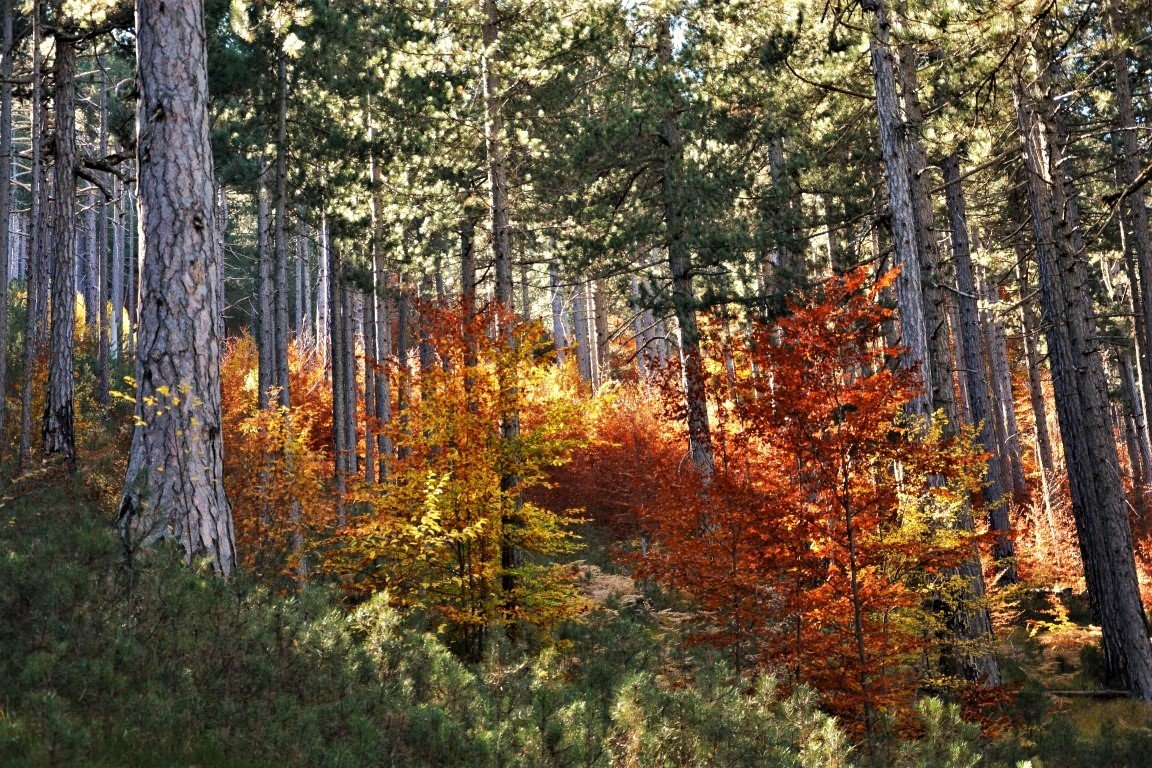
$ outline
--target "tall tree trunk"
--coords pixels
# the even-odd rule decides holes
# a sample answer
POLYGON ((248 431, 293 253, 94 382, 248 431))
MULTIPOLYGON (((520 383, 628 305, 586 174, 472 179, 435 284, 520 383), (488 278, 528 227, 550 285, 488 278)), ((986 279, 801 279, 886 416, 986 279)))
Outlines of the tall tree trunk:
MULTIPOLYGON (((1152 239, 1144 189, 1138 185, 1123 200, 1120 211, 1121 226, 1135 258, 1139 276, 1138 285, 1133 288, 1137 312, 1134 319, 1144 342, 1141 346, 1139 359, 1145 412, 1152 410, 1152 349, 1148 349, 1152 336, 1152 239)), ((1139 142, 1139 128, 1136 120, 1126 44, 1126 9, 1124 0, 1108 0, 1106 7, 1107 30, 1109 38, 1109 57, 1113 72, 1117 130, 1122 157, 1116 172, 1122 189, 1127 189, 1141 172, 1142 164, 1139 142)))
POLYGON ((286 57, 281 44, 278 54, 277 86, 278 100, 278 119, 276 153, 276 190, 274 231, 275 269, 274 377, 273 383, 278 389, 279 405, 285 408, 291 406, 288 349, 290 332, 289 321, 289 295, 287 243, 288 211, 287 164, 287 99, 288 87, 286 57))
MULTIPOLYGON (((483 15, 481 68, 485 113, 485 138, 492 236, 492 248, 495 277, 495 302, 502 314, 501 335, 505 344, 514 345, 513 325, 515 317, 507 159, 504 132, 502 79, 497 72, 500 17, 496 0, 479 0, 483 15)), ((501 477, 500 488, 506 499, 501 517, 501 585, 505 595, 506 609, 513 610, 512 595, 518 583, 516 571, 520 566, 521 556, 518 545, 522 499, 516 452, 512 450, 501 477)), ((518 444, 520 433, 517 384, 514 372, 503 368, 499 375, 500 396, 503 403, 500 426, 502 438, 509 447, 518 444)))
POLYGON ((311 343, 315 343, 315 338, 313 308, 313 291, 312 246, 307 225, 301 217, 297 226, 298 257, 300 261, 301 279, 299 286, 298 301, 300 305, 300 314, 299 325, 301 334, 311 343))
MULTIPOLYGON (((13 133, 12 94, 12 59, 15 52, 13 38, 13 0, 2 0, 0 7, 0 90, 0 254, 3 258, 3 263, 0 267, 0 436, 6 435, 7 413, 6 395, 8 386, 7 354, 9 339, 8 315, 9 303, 10 263, 12 211, 12 155, 13 133)), ((5 445, 0 445, 0 456, 4 453, 5 445)))
POLYGON ((917 373, 924 388, 909 405, 910 411, 927 420, 932 412, 933 381, 930 366, 929 333, 924 315, 923 287, 911 188, 906 128, 901 118, 894 60, 890 42, 891 27, 883 2, 877 2, 875 24, 870 41, 871 61, 875 82, 877 110, 882 153, 886 171, 889 209, 896 264, 900 270, 896 283, 901 343, 906 351, 901 356, 901 366, 917 373))
MULTIPOLYGON (((97 337, 98 349, 97 372, 97 398, 100 405, 107 406, 109 402, 108 296, 109 292, 108 267, 108 201, 102 193, 98 198, 95 254, 97 273, 97 337)), ((97 84, 98 92, 98 152, 101 159, 108 155, 108 132, 106 78, 103 55, 98 53, 96 59, 98 74, 97 84)))
POLYGON ((1013 89, 1019 123, 1039 270, 1039 287, 1058 417, 1090 603, 1101 624, 1109 680, 1143 700, 1152 701, 1152 654, 1135 568, 1131 533, 1110 420, 1107 392, 1088 286, 1085 259, 1077 246, 1079 222, 1072 217, 1062 151, 1054 123, 1057 117, 1043 71, 1036 69, 1037 81, 1026 85, 1021 72, 1014 73, 1013 89))
MULTIPOLYGON (((60 455, 70 460, 75 459, 73 342, 75 329, 76 195, 75 80, 76 54, 73 43, 64 37, 58 28, 56 35, 54 72, 55 80, 54 106, 56 122, 54 179, 55 183, 51 315, 50 359, 47 396, 42 431, 45 456, 60 455)), ((57 24, 62 24, 62 2, 58 2, 55 11, 57 24)))
POLYGON ((42 8, 40 0, 33 0, 31 12, 32 18, 32 95, 30 129, 31 158, 30 191, 31 208, 29 218, 30 231, 29 260, 27 271, 26 308, 27 325, 24 342, 20 441, 18 471, 23 471, 27 467, 31 452, 33 390, 42 361, 43 351, 47 341, 45 332, 47 307, 46 293, 48 278, 45 248, 47 223, 47 190, 44 177, 43 147, 45 138, 43 85, 41 52, 42 42, 42 8))
MULTIPOLYGON (((326 363, 329 356, 329 348, 332 298, 331 279, 332 245, 330 241, 329 223, 326 214, 322 212, 318 234, 317 259, 316 324, 316 336, 317 344, 322 354, 322 358, 326 363)), ((329 370, 326 364, 325 371, 329 370)))
POLYGON ((661 174, 661 195, 668 262, 672 280, 672 302, 680 333, 680 349, 686 404, 689 446, 694 466, 707 484, 715 472, 713 450, 707 405, 708 398, 700 336, 696 318, 697 304, 693 283, 693 273, 683 217, 684 204, 680 187, 683 157, 683 140, 674 106, 679 100, 671 67, 672 61, 671 16, 659 21, 658 40, 658 57, 666 85, 669 106, 659 125, 660 136, 667 147, 661 174))
POLYGON ((590 329, 590 315, 588 297, 587 284, 582 281, 576 285, 574 300, 574 333, 575 339, 578 371, 581 379, 594 391, 595 387, 593 358, 594 354, 590 329))
POLYGON ((551 305, 553 340, 553 347, 557 354, 557 361, 563 364, 566 354, 565 349, 568 343, 565 335, 563 318, 564 314, 564 303, 560 283, 558 266, 554 263, 549 266, 549 281, 551 305))
MULTIPOLYGON (((1056 465, 1051 441, 1037 339, 1038 324, 1032 304, 1030 280, 1028 266, 1029 256, 1018 246, 1017 255, 1017 273, 1019 285, 1022 333, 1026 359, 1029 388, 1029 398, 1034 420, 1034 437, 1040 473, 1043 502, 1050 529, 1054 536, 1056 529, 1053 501, 1053 485, 1055 481, 1056 465)), ((1054 549, 1058 549, 1057 542, 1053 540, 1054 549)))
POLYGON ((602 278, 594 281, 593 285, 594 323, 596 346, 596 358, 598 374, 598 385, 602 385, 608 380, 610 361, 610 337, 608 295, 606 281, 602 278))
MULTIPOLYGON (((930 202, 920 174, 926 164, 916 130, 920 119, 912 62, 899 73, 891 42, 891 26, 883 0, 875 4, 875 23, 870 41, 882 154, 886 169, 891 229, 899 274, 896 283, 901 342, 906 350, 900 365, 919 374, 925 390, 908 405, 911 415, 927 423, 936 409, 944 411, 946 431, 954 434, 958 427, 952 378, 946 362, 949 355, 946 318, 938 275, 939 259, 934 237, 930 202), (898 73, 903 90, 904 105, 912 124, 905 123, 901 115, 898 73)), ((990 650, 991 618, 983 602, 984 586, 979 559, 974 555, 959 565, 954 573, 962 581, 961 605, 942 610, 949 631, 961 642, 948 644, 944 652, 944 667, 952 673, 993 685, 1000 682, 999 666, 990 650)), ((964 507, 957 513, 956 527, 970 532, 974 527, 969 508, 964 507)))
MULTIPOLYGON (((336 503, 338 527, 342 527, 347 523, 344 496, 347 492, 350 473, 346 431, 348 403, 346 398, 347 388, 345 383, 346 369, 344 365, 346 339, 341 296, 341 265, 338 247, 332 242, 327 240, 326 245, 328 267, 322 273, 327 272, 327 304, 330 314, 326 319, 329 338, 329 354, 331 362, 334 474, 337 497, 336 503)), ((327 227, 322 223, 322 231, 327 227)))
POLYGON ((980 445, 989 455, 984 494, 991 527, 998 535, 993 545, 993 555, 1006 581, 1016 582, 1015 552, 1008 515, 1008 494, 1002 480, 1000 455, 994 432, 991 400, 988 388, 989 377, 984 361, 976 282, 972 263, 966 206, 960 179, 959 157, 953 154, 944 158, 942 165, 950 224, 952 248, 956 274, 960 334, 962 338, 963 362, 972 422, 977 426, 980 445))
POLYGON ((346 472, 349 479, 359 473, 357 416, 358 397, 356 363, 356 342, 355 327, 357 319, 353 290, 348 284, 341 284, 341 317, 343 341, 342 357, 344 396, 344 436, 345 440, 346 472))
POLYGON ((990 382, 994 406, 1003 426, 1003 442, 1000 450, 1012 495, 1020 504, 1027 501, 1027 485, 1024 477, 1019 428, 1016 420, 1010 368, 1007 356, 1007 343, 1003 323, 990 307, 999 301, 998 288, 986 273, 983 280, 985 297, 989 307, 986 312, 987 345, 991 376, 990 382))
POLYGON ((277 382, 276 372, 275 333, 275 305, 274 256, 269 247, 268 236, 268 212, 266 182, 266 168, 262 158, 258 162, 257 205, 257 237, 259 338, 258 343, 258 405, 261 410, 266 410, 270 404, 270 392, 277 382))
POLYGON ((362 296, 362 305, 364 337, 364 392, 365 414, 365 482, 370 483, 376 482, 378 476, 376 458, 377 445, 376 438, 376 376, 379 364, 377 332, 376 303, 373 293, 367 293, 362 296))
POLYGON ((110 288, 111 321, 110 328, 110 356, 112 360, 119 360, 122 352, 124 327, 125 303, 125 279, 124 192, 122 184, 118 178, 113 180, 114 200, 113 204, 111 273, 110 288))
POLYGON ((207 556, 216 572, 228 575, 235 566, 235 547, 231 513, 222 484, 222 462, 218 328, 219 302, 216 225, 207 103, 207 66, 203 6, 198 0, 138 0, 136 9, 138 181, 144 266, 137 367, 136 420, 118 523, 128 554, 166 538, 180 546, 188 562, 207 556))

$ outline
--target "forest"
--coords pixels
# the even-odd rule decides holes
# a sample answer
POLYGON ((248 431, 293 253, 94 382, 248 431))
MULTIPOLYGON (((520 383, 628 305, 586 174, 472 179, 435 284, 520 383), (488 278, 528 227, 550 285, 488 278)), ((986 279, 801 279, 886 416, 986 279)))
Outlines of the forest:
POLYGON ((1152 765, 1152 225, 1152 0, 0 0, 0 766, 122 768, 850 768, 1081 768, 1152 765))

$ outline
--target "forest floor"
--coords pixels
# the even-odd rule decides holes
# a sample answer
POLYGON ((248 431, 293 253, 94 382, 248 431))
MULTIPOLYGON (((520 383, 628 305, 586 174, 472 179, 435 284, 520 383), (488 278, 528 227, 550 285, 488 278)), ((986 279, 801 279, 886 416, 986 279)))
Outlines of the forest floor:
MULTIPOLYGON (((337 603, 321 594, 285 603, 246 586, 212 587, 212 580, 185 576, 183 568, 159 569, 130 588, 115 567, 117 552, 105 498, 111 491, 94 482, 104 471, 71 479, 58 469, 43 473, 0 501, 0 765, 219 766, 234 768, 274 764, 255 756, 250 761, 220 758, 237 740, 253 753, 301 750, 281 765, 308 765, 306 738, 318 738, 326 712, 369 706, 338 692, 339 685, 363 685, 352 648, 336 651, 349 637, 324 623, 337 603), (123 742, 149 723, 152 729, 171 727, 173 743, 201 743, 174 763, 170 747, 157 746, 153 760, 138 759, 123 742), (296 651, 277 650, 284 632, 298 636, 296 651), (229 721, 224 728, 200 720, 219 710, 229 721), (76 757, 96 747, 110 757, 96 761, 76 757), (248 639, 231 648, 232 634, 248 639), (195 658, 206 649, 219 658, 195 658)), ((1083 768, 1152 766, 1152 708, 1128 700, 1051 694, 1055 691, 1096 691, 1102 688, 1098 629, 1088 624, 1087 607, 1078 595, 1023 589, 1016 603, 999 611, 1001 651, 1007 676, 1016 690, 1010 727, 981 746, 982 760, 969 765, 1083 768)), ((693 663, 683 650, 684 627, 693 617, 692 606, 630 578, 604 535, 588 529, 585 548, 568 565, 597 616, 568 643, 574 657, 615 667, 606 682, 589 678, 589 691, 627 679, 639 670, 657 680, 679 676, 693 663)), ((406 658, 422 655, 435 675, 482 681, 452 664, 413 633, 387 641, 406 658)), ((446 749, 445 724, 420 749, 446 749)), ((411 713, 385 715, 382 723, 410 723, 411 713)), ((411 765, 470 765, 445 759, 411 765)), ((428 703, 417 700, 410 705, 427 712, 428 703)), ((503 674, 522 667, 510 660, 503 674)), ((350 758, 341 765, 373 764, 350 758)), ((433 673, 416 668, 416 679, 433 673)), ((390 689, 380 700, 400 695, 390 689)))

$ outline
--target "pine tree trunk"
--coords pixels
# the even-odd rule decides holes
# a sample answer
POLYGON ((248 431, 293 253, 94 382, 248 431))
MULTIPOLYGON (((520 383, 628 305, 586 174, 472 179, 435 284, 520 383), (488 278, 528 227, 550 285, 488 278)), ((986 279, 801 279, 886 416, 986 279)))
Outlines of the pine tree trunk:
POLYGON ((288 90, 286 56, 281 45, 278 55, 277 91, 278 95, 278 120, 276 154, 276 191, 274 228, 275 268, 274 281, 275 285, 274 302, 275 318, 274 329, 274 370, 273 385, 277 387, 279 406, 286 408, 291 405, 288 351, 290 333, 289 320, 289 293, 287 244, 288 212, 287 163, 287 94, 288 90))
POLYGON ((1152 701, 1152 654, 1136 575, 1131 536, 1116 447, 1111 430, 1108 398, 1088 286, 1087 268, 1077 245, 1079 222, 1072 218, 1067 195, 1070 187, 1062 166, 1062 152, 1054 122, 1057 116, 1041 71, 1039 84, 1025 85, 1019 72, 1015 74, 1013 86, 1023 151, 1039 272, 1039 289, 1055 395, 1057 414, 1068 470, 1072 501, 1090 601, 1102 627, 1104 651, 1110 683, 1121 685, 1139 699, 1152 701))
POLYGON ((560 283, 558 266, 554 263, 549 266, 549 283, 551 303, 552 328, 553 334, 553 347, 556 352, 558 362, 563 364, 566 354, 565 348, 568 344, 564 329, 564 303, 560 283))
POLYGON ((593 391, 595 390, 592 345, 591 341, 589 309, 586 283, 580 281, 575 288, 574 305, 574 333, 576 346, 577 366, 580 377, 593 391))
POLYGON ((120 360, 120 353, 124 340, 124 197, 123 186, 118 178, 112 182, 115 198, 112 209, 112 296, 108 298, 112 306, 112 325, 109 352, 114 360, 120 360))
MULTIPOLYGON (((96 308, 97 314, 97 337, 98 349, 97 372, 97 398, 100 405, 107 406, 109 402, 109 362, 108 303, 109 286, 108 273, 108 201, 102 194, 98 199, 95 254, 98 283, 96 308)), ((98 152, 102 159, 108 155, 108 133, 106 79, 103 55, 99 53, 97 57, 98 79, 98 152)))
MULTIPOLYGON (((13 133, 12 94, 12 58, 14 53, 13 30, 13 0, 2 0, 0 7, 0 90, 0 253, 3 257, 3 263, 0 267, 0 436, 6 435, 8 378, 7 355, 9 340, 8 313, 9 309, 9 286, 11 279, 10 263, 12 211, 12 155, 13 133)), ((0 443, 0 457, 8 446, 0 443)))
POLYGON ((911 412, 927 420, 932 412, 933 379, 930 364, 929 331, 924 314, 923 288, 911 189, 909 185, 910 171, 906 140, 907 128, 901 118, 894 60, 890 42, 890 24, 883 3, 878 1, 874 29, 870 40, 871 60, 875 83, 877 110, 882 153, 886 170, 889 210, 896 264, 901 269, 896 281, 901 343, 905 350, 901 357, 901 367, 916 372, 924 388, 908 406, 911 412))
MULTIPOLYGON (((346 341, 343 314, 343 304, 340 297, 341 268, 339 252, 333 243, 326 242, 327 268, 321 272, 327 275, 326 285, 327 291, 326 305, 330 310, 330 316, 326 317, 331 365, 334 474, 337 497, 337 525, 342 528, 346 523, 346 517, 344 496, 347 492, 349 479, 346 429, 348 404, 346 398, 344 352, 346 341)), ((322 223, 322 232, 327 227, 322 223)))
POLYGON ((343 343, 342 356, 344 396, 344 428, 346 467, 346 473, 349 478, 354 477, 359 471, 357 416, 358 410, 358 397, 356 363, 356 341, 355 328, 357 317, 352 287, 342 283, 340 292, 341 296, 341 316, 343 343))
POLYGON ((139 204, 144 259, 137 367, 136 427, 133 436, 118 524, 129 555, 162 539, 177 543, 188 562, 206 556, 217 573, 229 574, 235 566, 235 548, 231 514, 222 483, 222 461, 218 323, 220 295, 214 195, 207 101, 207 58, 202 4, 196 0, 137 0, 137 149, 139 204))
POLYGON ((1056 536, 1057 527, 1054 508, 1053 491, 1056 475, 1056 465, 1050 435, 1039 353, 1037 346, 1037 321, 1029 294, 1031 290, 1028 269, 1029 257, 1018 244, 1017 249, 1017 271, 1020 299, 1022 335, 1026 359, 1029 389, 1029 399, 1034 419, 1034 439, 1040 474, 1042 499, 1057 565, 1061 564, 1060 546, 1056 536))
MULTIPOLYGON (((1136 261, 1139 279, 1134 291, 1138 311, 1135 316, 1138 332, 1145 342, 1141 347, 1140 366, 1145 413, 1152 409, 1152 352, 1147 344, 1152 337, 1152 239, 1144 189, 1137 186, 1123 201, 1120 211, 1121 225, 1136 261)), ((1122 157, 1117 170, 1118 179, 1122 189, 1127 189, 1141 172, 1142 163, 1127 52, 1125 45, 1125 15, 1127 11, 1124 0, 1108 0, 1106 14, 1110 62, 1113 70, 1117 131, 1122 157)))
MULTIPOLYGON (((326 363, 329 357, 329 345, 330 341, 332 293, 331 286, 330 267, 332 258, 328 219, 322 212, 318 236, 316 310, 316 340, 323 359, 326 363)), ((325 371, 330 370, 325 364, 325 371)))
MULTIPOLYGON (((502 78, 497 74, 500 15, 495 0, 479 0, 484 19, 482 30, 483 52, 481 66, 485 114, 485 139, 492 235, 492 248, 495 277, 495 303, 503 315, 501 322, 501 335, 505 344, 514 345, 513 323, 515 316, 514 304, 507 158, 504 135, 502 78)), ((501 584, 507 604, 517 585, 516 571, 521 563, 521 554, 517 545, 520 509, 522 505, 519 474, 516 469, 517 457, 513 454, 502 473, 500 487, 507 500, 501 518, 501 584)), ((503 402, 500 427, 502 440, 511 447, 518 442, 520 431, 517 384, 514 373, 502 367, 499 376, 500 397, 503 402)))
POLYGON ((596 341, 596 357, 598 374, 598 385, 601 386, 605 384, 608 378, 608 371, 610 363, 610 337, 608 295, 606 283, 604 279, 597 279, 594 283, 594 288, 592 296, 594 307, 594 325, 596 341))
POLYGON ((257 237, 259 337, 258 342, 258 405, 261 410, 266 410, 270 404, 270 393, 277 381, 275 363, 276 358, 274 256, 269 248, 268 235, 268 213, 266 183, 266 170, 264 162, 262 158, 258 162, 257 204, 257 237))
POLYGON ((43 145, 45 139, 43 85, 41 52, 42 44, 42 8, 40 0, 33 0, 31 12, 32 18, 32 92, 30 136, 31 152, 30 194, 31 208, 29 217, 30 235, 26 290, 26 314, 27 322, 23 354, 23 376, 21 390, 21 422, 18 473, 27 467, 31 452, 32 416, 32 391, 41 365, 44 348, 47 342, 46 334, 47 298, 46 291, 48 282, 46 250, 47 208, 48 192, 44 177, 43 145))
POLYGON ((364 331, 364 371, 365 435, 365 481, 370 484, 376 482, 377 477, 376 448, 377 450, 375 420, 376 374, 378 363, 376 304, 373 295, 369 293, 362 296, 362 324, 364 331))
MULTIPOLYGON (((674 93, 669 93, 669 113, 662 118, 659 127, 661 138, 667 146, 661 174, 661 203, 663 211, 665 245, 672 282, 672 302, 680 333, 680 352, 685 392, 689 446, 694 466, 707 484, 715 472, 713 450, 707 405, 708 398, 700 336, 696 318, 697 302, 694 290, 690 251, 686 242, 680 184, 683 156, 683 140, 676 114, 671 105, 677 101, 674 93)), ((658 33, 658 58, 670 91, 674 88, 670 68, 672 60, 671 17, 666 17, 660 21, 658 33)))
MULTIPOLYGON (((55 78, 54 106, 56 122, 54 179, 55 187, 53 239, 50 358, 47 397, 42 429, 43 449, 46 456, 59 455, 70 460, 75 459, 73 342, 75 326, 76 213, 75 208, 76 190, 75 81, 76 53, 73 44, 58 32, 56 36, 54 74, 55 78)), ((57 21, 61 23, 62 2, 56 5, 57 21)))
MULTIPOLYGON (((901 343, 907 351, 902 355, 901 366, 920 375, 925 390, 908 405, 911 415, 928 422, 935 410, 943 410, 946 432, 954 435, 959 427, 951 373, 948 369, 949 350, 946 317, 939 279, 939 257, 934 235, 930 201, 920 173, 927 166, 917 132, 920 117, 912 61, 899 71, 891 47, 891 25, 882 0, 875 4, 876 21, 870 41, 882 154, 886 169, 890 220, 897 267, 901 268, 896 283, 901 343), (904 106, 910 122, 902 120, 898 84, 903 86, 904 106)), ((951 633, 960 641, 944 648, 944 667, 951 673, 992 685, 1000 683, 999 667, 988 646, 991 635, 991 618, 983 603, 984 585, 979 559, 974 555, 959 565, 953 573, 963 582, 961 607, 947 607, 941 612, 951 633)), ((968 507, 959 510, 954 526, 970 532, 974 527, 968 507)))
POLYGON ((1028 495, 1026 482, 1024 477, 1019 428, 1016 420, 1010 368, 1007 357, 1007 343, 1003 324, 990 307, 999 300, 997 288, 985 274, 984 291, 989 307, 986 313, 987 344, 991 375, 990 382, 994 406, 1003 426, 1003 439, 1001 453, 1012 495, 1020 503, 1025 503, 1028 495))
POLYGON ((991 528, 999 534, 993 545, 993 555, 1004 575, 1003 579, 1011 583, 1016 582, 1015 555, 1007 509, 1008 495, 1002 480, 1000 452, 994 433, 992 407, 988 384, 989 378, 984 361, 976 282, 972 263, 966 206, 960 180, 959 158, 955 154, 945 157, 942 164, 950 222, 952 249, 956 274, 960 334, 962 338, 963 362, 972 422, 979 430, 978 435, 981 446, 989 454, 984 493, 991 528))

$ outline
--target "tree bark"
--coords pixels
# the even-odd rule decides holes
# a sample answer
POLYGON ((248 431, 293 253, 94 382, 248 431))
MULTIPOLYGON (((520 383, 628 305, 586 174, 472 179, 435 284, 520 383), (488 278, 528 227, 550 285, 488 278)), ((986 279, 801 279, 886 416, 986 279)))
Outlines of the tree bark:
POLYGON ((277 382, 275 345, 276 340, 274 256, 269 247, 268 236, 268 213, 266 179, 266 167, 263 159, 258 159, 257 205, 257 237, 259 334, 258 343, 258 406, 262 411, 270 407, 270 392, 277 382))
MULTIPOLYGON (((42 428, 43 450, 46 456, 59 455, 69 460, 75 460, 74 405, 74 358, 76 250, 76 162, 75 87, 76 52, 73 43, 56 30, 54 71, 55 81, 54 107, 56 123, 54 176, 55 188, 53 238, 50 358, 47 396, 42 428)), ((62 2, 58 2, 55 9, 57 23, 62 24, 62 2)))
POLYGON ((909 405, 910 412, 926 420, 931 416, 933 387, 932 372, 930 367, 929 332, 924 314, 924 295, 911 188, 906 126, 901 119, 895 64, 890 43, 891 27, 883 2, 877 2, 875 23, 870 41, 871 61, 875 83, 877 110, 882 153, 886 169, 889 211, 896 264, 900 270, 896 283, 901 342, 906 351, 901 356, 901 366, 916 373, 924 388, 909 405))
MULTIPOLYGON (((109 363, 108 304, 109 285, 108 272, 108 201, 102 193, 96 197, 99 201, 96 211, 96 238, 94 250, 97 276, 97 337, 98 349, 97 372, 97 398, 100 405, 107 406, 109 402, 109 363)), ((108 127, 106 77, 103 54, 97 54, 98 80, 98 153, 102 159, 108 155, 108 127)))
POLYGON ((278 54, 277 83, 278 119, 276 153, 276 189, 274 231, 275 282, 274 305, 275 314, 274 333, 274 370, 273 385, 278 388, 278 402, 281 407, 287 408, 291 405, 288 348, 290 335, 287 236, 288 220, 287 153, 287 100, 288 88, 286 56, 281 45, 278 54))
MULTIPOLYGON (((10 264, 12 209, 12 154, 13 132, 12 95, 12 59, 14 54, 13 31, 13 0, 2 0, 0 7, 0 90, 0 254, 3 258, 3 263, 0 267, 0 435, 6 435, 7 413, 6 395, 8 384, 7 355, 9 336, 8 316, 9 304, 9 284, 11 280, 10 264)), ((0 446, 1 456, 7 446, 0 446)))
MULTIPOLYGON (((1137 310, 1135 317, 1138 333, 1146 343, 1140 345, 1139 359, 1145 412, 1152 410, 1152 353, 1148 343, 1152 336, 1152 243, 1145 194, 1142 187, 1136 187, 1123 201, 1120 210, 1121 225, 1135 258, 1139 277, 1138 286, 1134 286, 1134 297, 1137 310)), ((1125 44, 1125 0, 1109 0, 1106 7, 1106 22, 1109 41, 1109 57, 1113 72, 1117 130, 1122 157, 1117 170, 1117 174, 1121 189, 1127 189, 1140 174, 1142 165, 1127 51, 1125 44)))
POLYGON ((187 562, 206 556, 216 571, 226 575, 235 567, 235 547, 231 513, 223 489, 220 397, 218 319, 220 298, 214 193, 207 101, 207 54, 202 2, 195 0, 137 0, 137 152, 140 217, 144 260, 136 378, 137 389, 135 426, 118 522, 129 559, 136 550, 166 539, 179 545, 187 562))
POLYGON ((21 399, 21 422, 18 473, 27 467, 31 452, 32 416, 32 392, 47 339, 45 331, 48 275, 45 249, 47 222, 47 186, 43 177, 44 109, 41 50, 42 38, 42 8, 40 0, 33 0, 31 11, 32 19, 32 89, 30 137, 31 153, 30 192, 31 209, 29 216, 30 235, 26 290, 26 309, 27 325, 24 342, 21 399))
POLYGON ((658 57, 669 93, 669 111, 662 117, 659 127, 660 136, 666 147, 661 176, 661 201, 665 231, 665 244, 672 281, 672 302, 680 333, 680 351, 686 402, 689 447, 694 466, 707 485, 715 472, 713 448, 707 406, 708 398, 700 336, 696 318, 697 304, 693 283, 693 273, 683 217, 683 203, 680 190, 683 156, 683 139, 674 106, 678 99, 671 70, 672 57, 671 16, 660 20, 658 35, 658 57))
POLYGON ((994 431, 992 407, 988 385, 989 377, 984 361, 976 283, 972 260, 966 206, 960 180, 959 158, 953 154, 944 158, 942 165, 950 224, 952 248, 956 274, 960 334, 962 338, 963 362, 972 422, 977 427, 980 446, 990 455, 985 478, 984 497, 991 527, 998 534, 993 546, 993 555, 1003 573, 1003 578, 1011 583, 1016 582, 1015 552, 1008 515, 1008 495, 1002 479, 1000 454, 994 431))
MULTIPOLYGON (((504 135, 502 79, 496 71, 498 52, 500 18, 496 0, 479 0, 484 19, 482 30, 483 53, 480 61, 482 77, 485 114, 485 139, 492 237, 492 248, 495 277, 495 302, 502 314, 501 333, 505 344, 514 345, 514 304, 507 158, 504 135)), ((501 475, 500 488, 506 499, 501 517, 501 584, 508 610, 514 609, 512 595, 518 583, 515 571, 520 567, 521 555, 517 542, 522 500, 519 475, 516 466, 518 460, 514 449, 501 475)), ((503 405, 500 428, 502 440, 511 447, 519 442, 520 430, 517 385, 513 371, 502 369, 499 375, 500 394, 503 405)))
POLYGON ((1110 681, 1116 681, 1138 698, 1152 702, 1152 655, 1136 573, 1127 511, 1109 415, 1109 406, 1083 254, 1077 246, 1079 223, 1066 195, 1073 189, 1062 166, 1063 154, 1054 122, 1058 116, 1048 91, 1045 73, 1036 68, 1036 82, 1025 84, 1021 71, 1014 73, 1013 89, 1019 125, 1039 271, 1039 287, 1060 431, 1067 463, 1072 502, 1090 601, 1102 628, 1104 652, 1110 681))
MULTIPOLYGON (((913 60, 898 70, 891 43, 891 26, 883 0, 875 5, 875 23, 870 41, 882 154, 886 170, 892 236, 899 274, 896 282, 901 341, 906 350, 900 364, 920 376, 924 389, 909 405, 910 416, 929 422, 935 410, 943 410, 946 434, 956 434, 959 426, 951 373, 948 369, 949 350, 946 317, 939 279, 939 259, 927 191, 920 174, 927 165, 917 131, 920 119, 913 60), (903 121, 898 86, 902 85, 904 106, 909 122, 903 121)), ((985 584, 976 553, 958 566, 953 574, 962 581, 962 606, 942 610, 946 625, 959 642, 944 648, 944 667, 951 673, 992 685, 1000 683, 999 665, 988 647, 991 636, 991 618, 983 602, 985 584)), ((966 505, 959 510, 954 526, 967 532, 975 528, 966 505)))
POLYGON ((560 283, 558 268, 554 262, 549 269, 549 281, 553 338, 553 347, 556 352, 558 362, 563 364, 566 354, 565 348, 568 344, 564 328, 564 303, 560 283))

